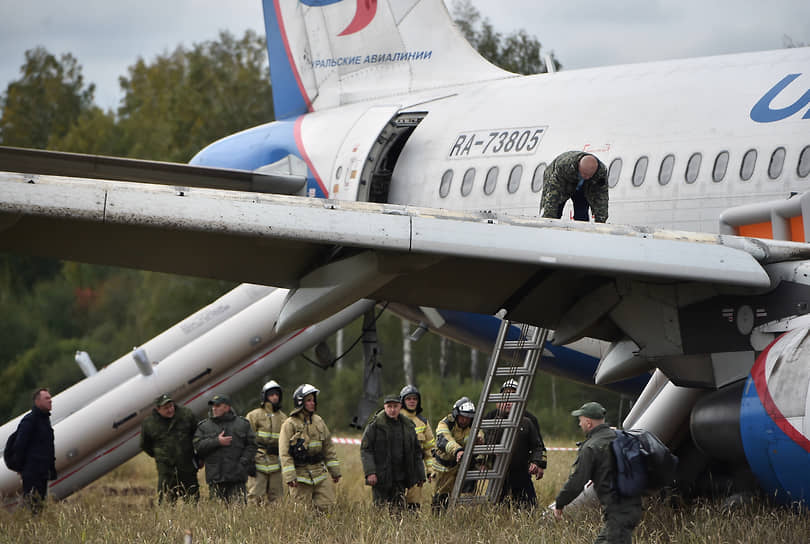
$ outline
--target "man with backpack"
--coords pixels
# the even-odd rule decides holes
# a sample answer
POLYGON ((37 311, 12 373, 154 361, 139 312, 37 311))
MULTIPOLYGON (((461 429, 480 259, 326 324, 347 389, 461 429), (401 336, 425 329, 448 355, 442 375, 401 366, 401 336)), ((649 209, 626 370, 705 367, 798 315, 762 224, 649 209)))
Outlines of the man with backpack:
POLYGON ((579 450, 569 478, 556 498, 555 517, 561 520, 564 507, 576 498, 590 479, 593 483, 594 489, 603 509, 604 524, 595 542, 620 543, 631 543, 633 531, 640 521, 642 513, 641 495, 626 497, 619 494, 614 484, 615 474, 615 458, 610 444, 616 439, 616 432, 605 423, 606 410, 598 402, 589 402, 570 414, 579 418, 579 425, 587 437, 579 446, 579 450))
POLYGON ((50 392, 45 388, 40 388, 33 395, 33 406, 31 412, 25 415, 18 426, 15 444, 15 456, 20 462, 21 473, 23 485, 23 502, 35 513, 39 512, 47 495, 47 481, 56 479, 54 439, 54 434, 50 421, 50 412, 52 408, 52 402, 50 392))

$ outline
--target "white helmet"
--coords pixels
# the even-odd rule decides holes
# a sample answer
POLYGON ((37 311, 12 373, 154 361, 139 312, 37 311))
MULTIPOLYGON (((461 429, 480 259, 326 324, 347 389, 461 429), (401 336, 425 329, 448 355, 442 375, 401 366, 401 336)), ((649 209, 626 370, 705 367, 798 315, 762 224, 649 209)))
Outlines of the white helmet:
POLYGON ((472 418, 475 414, 475 405, 469 398, 465 396, 455 402, 453 408, 452 413, 454 417, 458 417, 460 415, 472 418))
POLYGON ((307 383, 298 386, 295 391, 293 395, 293 403, 295 408, 299 408, 303 407, 304 398, 310 394, 314 394, 317 404, 317 395, 320 391, 312 385, 307 383))
POLYGON ((510 380, 505 381, 501 387, 500 392, 502 392, 506 389, 513 389, 516 391, 518 388, 518 384, 517 380, 513 379, 508 379, 510 380))
POLYGON ((261 394, 260 404, 264 404, 266 402, 267 396, 270 391, 277 391, 279 398, 277 405, 280 405, 283 395, 282 389, 279 383, 274 380, 270 380, 262 387, 261 394))

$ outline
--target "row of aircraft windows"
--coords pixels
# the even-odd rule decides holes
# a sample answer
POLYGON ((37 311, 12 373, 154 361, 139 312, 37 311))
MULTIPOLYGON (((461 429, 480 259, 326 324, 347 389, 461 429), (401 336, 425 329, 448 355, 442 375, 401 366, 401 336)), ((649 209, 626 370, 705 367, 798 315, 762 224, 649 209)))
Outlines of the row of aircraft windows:
MULTIPOLYGON (((786 152, 783 147, 778 147, 771 154, 767 172, 770 179, 777 179, 782 173, 784 168, 786 152)), ((721 151, 715 158, 712 171, 712 181, 719 182, 724 180, 728 171, 730 156, 729 151, 721 151)), ((739 177, 744 181, 751 180, 758 156, 756 149, 749 149, 743 156, 740 164, 739 177)), ((684 175, 684 183, 691 184, 697 180, 703 157, 700 152, 695 152, 688 159, 684 175)), ((660 185, 667 185, 672 179, 676 157, 669 153, 661 161, 657 178, 660 185)), ((649 162, 648 156, 642 156, 636 161, 631 178, 632 184, 637 187, 642 185, 646 179, 649 162)), ((806 178, 810 173, 810 145, 803 148, 799 156, 796 172, 799 178, 806 178)), ((487 172, 484 180, 483 191, 485 195, 491 195, 496 189, 500 170, 498 166, 491 166, 487 172)), ((510 170, 506 188, 509 194, 515 193, 519 188, 523 172, 523 165, 517 164, 510 170)), ((460 191, 462 196, 467 196, 472 192, 477 170, 472 167, 467 169, 462 177, 460 191)), ((613 189, 618 183, 623 163, 622 158, 616 158, 611 161, 608 171, 608 185, 613 189)), ((531 182, 531 190, 536 193, 542 189, 543 177, 547 164, 541 163, 535 168, 531 182)), ((453 169, 447 169, 442 176, 439 191, 440 198, 449 195, 454 175, 453 169)))

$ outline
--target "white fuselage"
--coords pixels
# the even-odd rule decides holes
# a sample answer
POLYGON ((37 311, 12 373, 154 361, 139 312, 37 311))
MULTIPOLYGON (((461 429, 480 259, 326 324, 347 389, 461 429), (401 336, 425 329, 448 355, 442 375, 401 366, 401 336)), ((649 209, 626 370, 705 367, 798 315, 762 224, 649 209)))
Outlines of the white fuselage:
MULTIPOLYGON (((358 104, 308 115, 303 121, 304 142, 332 198, 351 199, 355 193, 347 182, 351 161, 344 153, 357 152, 357 117, 365 111, 363 119, 387 118, 389 112, 428 112, 406 143, 394 170, 388 199, 390 203, 468 211, 485 210, 498 214, 538 215, 542 188, 537 167, 547 164, 563 151, 574 149, 592 151, 610 170, 610 222, 715 233, 720 212, 732 206, 781 198, 810 188, 810 119, 804 118, 810 106, 810 47, 759 53, 611 67, 512 78, 377 102, 371 106, 358 104), (751 111, 775 85, 791 74, 800 74, 764 104, 773 111, 770 122, 753 121, 751 111), (350 121, 342 146, 325 149, 319 136, 328 124, 331 131, 350 121), (693 182, 686 182, 687 164, 696 153, 701 159, 693 182), (485 193, 485 178, 492 167, 499 168, 494 190, 485 193), (660 181, 663 160, 671 154, 671 176, 660 181), (470 169, 474 169, 470 191, 462 193, 462 180, 470 169), (451 170, 453 177, 446 195, 440 192, 441 180, 451 170), (783 168, 769 172, 772 163, 784 151, 783 168), (510 173, 518 165, 523 172, 509 184, 510 173), (757 159, 744 165, 743 158, 752 149, 757 159), (790 115, 777 111, 792 105, 799 111, 790 115), (715 164, 728 157, 724 175, 715 164), (646 175, 640 175, 641 164, 646 159, 646 175), (342 181, 339 194, 331 190, 342 181)), ((570 202, 562 217, 570 217, 570 202)))

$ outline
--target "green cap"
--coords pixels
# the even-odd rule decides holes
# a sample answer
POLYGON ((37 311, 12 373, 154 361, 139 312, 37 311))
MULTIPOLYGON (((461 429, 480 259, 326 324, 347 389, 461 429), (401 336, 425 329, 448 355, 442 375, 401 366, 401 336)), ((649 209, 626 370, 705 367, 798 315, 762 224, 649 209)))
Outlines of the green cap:
POLYGON ((229 396, 224 394, 217 394, 208 401, 208 405, 226 404, 230 406, 232 405, 231 400, 229 396))
POLYGON ((168 393, 164 393, 156 398, 155 401, 155 406, 160 407, 170 402, 173 402, 173 400, 168 393))
POLYGON ((398 394, 391 393, 393 394, 389 394, 384 397, 384 404, 395 403, 401 404, 401 399, 399 394, 397 393, 398 394))
POLYGON ((606 409, 600 404, 596 402, 587 402, 580 408, 571 412, 571 416, 583 416, 592 419, 605 419, 606 409))

